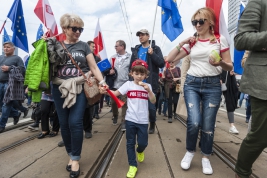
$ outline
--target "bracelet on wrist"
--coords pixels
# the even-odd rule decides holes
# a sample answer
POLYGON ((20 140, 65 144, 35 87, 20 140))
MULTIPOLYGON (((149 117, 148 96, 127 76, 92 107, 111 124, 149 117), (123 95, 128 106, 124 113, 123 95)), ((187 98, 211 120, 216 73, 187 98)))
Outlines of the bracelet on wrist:
POLYGON ((99 82, 99 85, 103 85, 105 82, 105 80, 103 80, 99 82))
POLYGON ((176 47, 178 51, 179 53, 180 51, 181 46, 179 45, 177 46, 176 47))

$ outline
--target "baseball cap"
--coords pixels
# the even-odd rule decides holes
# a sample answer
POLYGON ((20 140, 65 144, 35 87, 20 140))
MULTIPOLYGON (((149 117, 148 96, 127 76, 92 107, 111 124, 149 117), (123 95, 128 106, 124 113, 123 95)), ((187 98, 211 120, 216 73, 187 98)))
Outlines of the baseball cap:
POLYGON ((133 62, 131 67, 138 66, 138 65, 143 66, 147 69, 148 69, 148 65, 147 64, 144 60, 138 59, 133 62))
POLYGON ((3 43, 3 47, 5 44, 11 44, 9 45, 14 46, 14 43, 10 41, 7 41, 3 43))
POLYGON ((136 34, 136 36, 139 36, 140 33, 144 34, 148 34, 149 36, 149 31, 146 29, 143 29, 139 30, 136 34))

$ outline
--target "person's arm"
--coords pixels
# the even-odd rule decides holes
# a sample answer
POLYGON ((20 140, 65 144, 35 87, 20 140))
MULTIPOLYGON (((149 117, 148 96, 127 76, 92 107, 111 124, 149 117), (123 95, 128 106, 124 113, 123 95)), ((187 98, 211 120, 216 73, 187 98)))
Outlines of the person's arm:
POLYGON ((214 61, 210 59, 209 61, 211 65, 217 67, 217 66, 221 66, 223 70, 227 71, 231 71, 233 67, 232 61, 231 60, 230 51, 228 50, 226 51, 221 53, 221 60, 218 62, 212 62, 214 61))
POLYGON ((266 51, 267 46, 266 42, 267 36, 267 32, 266 28, 265 31, 260 31, 260 29, 266 18, 262 12, 263 10, 264 12, 266 7, 266 3, 263 1, 255 0, 250 0, 247 5, 241 17, 240 18, 238 25, 238 30, 237 34, 234 39, 234 44, 236 49, 239 50, 263 51, 266 51), (263 8, 263 3, 265 3, 265 5, 263 8))
POLYGON ((100 83, 104 81, 102 74, 99 69, 96 63, 92 53, 91 53, 86 56, 87 62, 90 68, 90 70, 91 70, 95 77, 100 83))
POLYGON ((148 93, 149 101, 153 104, 157 103, 156 102, 156 98, 155 95, 152 91, 150 87, 148 86, 149 85, 143 82, 142 83, 138 85, 142 86, 143 86, 143 87, 148 93))
POLYGON ((181 59, 188 55, 186 51, 182 48, 185 44, 189 44, 195 42, 195 37, 190 37, 184 40, 175 47, 168 55, 166 60, 169 62, 175 62, 175 65, 179 63, 180 59, 181 59))
POLYGON ((155 50, 152 49, 154 48, 149 48, 148 51, 148 55, 150 55, 151 60, 154 65, 160 68, 164 67, 165 63, 164 60, 163 55, 160 48, 156 46, 155 45, 155 50))

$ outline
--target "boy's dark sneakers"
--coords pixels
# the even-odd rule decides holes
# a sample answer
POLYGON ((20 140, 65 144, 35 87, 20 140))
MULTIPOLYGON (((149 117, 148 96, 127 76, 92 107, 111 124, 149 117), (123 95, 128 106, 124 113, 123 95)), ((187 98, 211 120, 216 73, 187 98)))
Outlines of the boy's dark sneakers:
POLYGON ((58 143, 58 147, 64 147, 65 145, 63 141, 63 140, 58 143))
POLYGON ((85 132, 85 138, 90 139, 88 138, 92 138, 92 133, 90 132, 85 132))

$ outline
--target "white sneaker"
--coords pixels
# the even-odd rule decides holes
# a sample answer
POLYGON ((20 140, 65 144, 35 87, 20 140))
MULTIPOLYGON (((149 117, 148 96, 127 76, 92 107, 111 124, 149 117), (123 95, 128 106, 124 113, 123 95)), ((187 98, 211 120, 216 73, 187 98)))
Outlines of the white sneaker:
POLYGON ((190 168, 190 165, 192 160, 194 156, 194 153, 189 152, 187 151, 184 157, 181 162, 181 166, 183 170, 184 168, 186 170, 190 168))
POLYGON ((202 158, 202 170, 204 174, 212 174, 213 172, 213 170, 210 163, 209 159, 205 158, 202 158))
POLYGON ((239 132, 236 128, 235 126, 231 126, 229 130, 229 132, 234 134, 238 134, 239 132))

